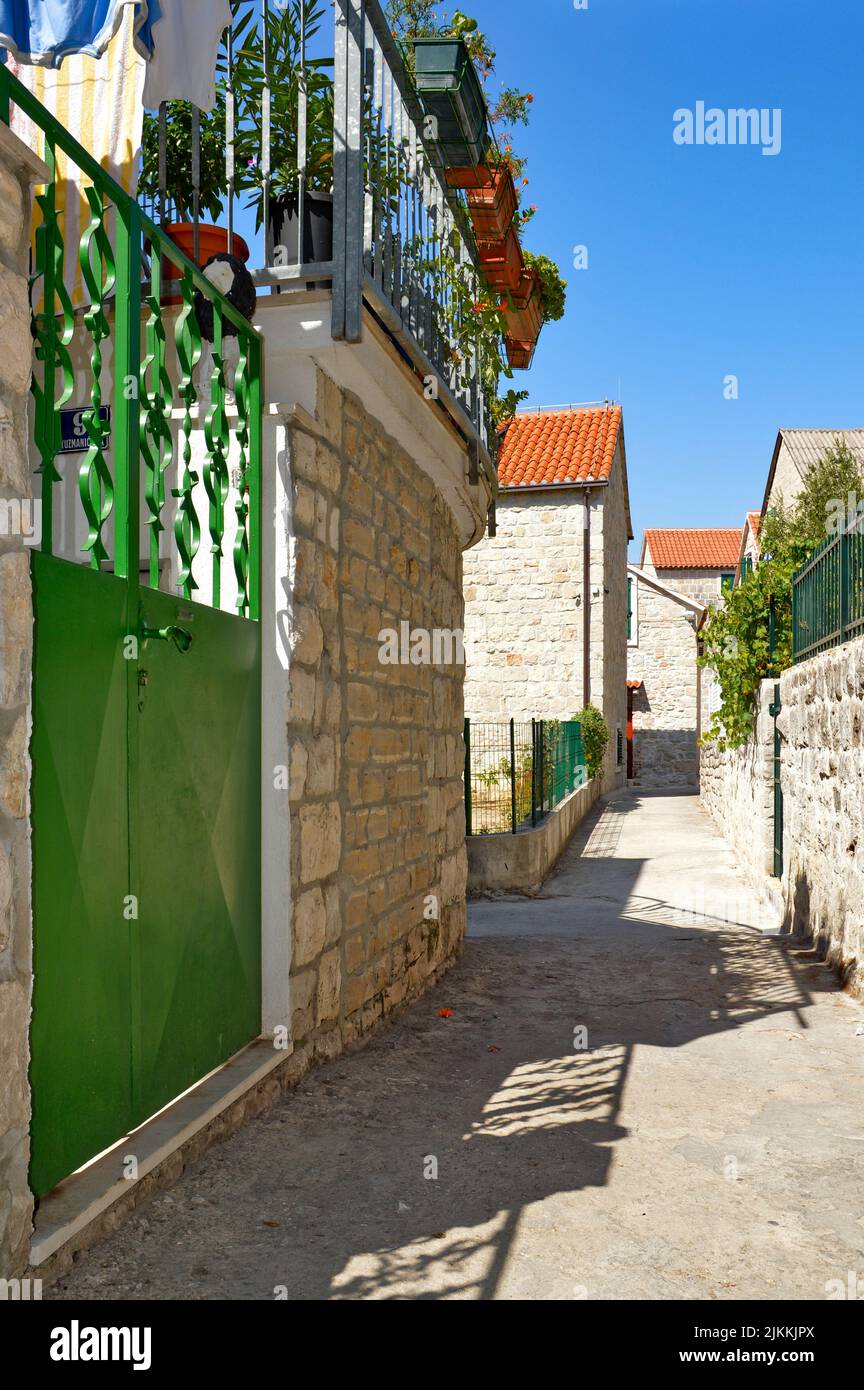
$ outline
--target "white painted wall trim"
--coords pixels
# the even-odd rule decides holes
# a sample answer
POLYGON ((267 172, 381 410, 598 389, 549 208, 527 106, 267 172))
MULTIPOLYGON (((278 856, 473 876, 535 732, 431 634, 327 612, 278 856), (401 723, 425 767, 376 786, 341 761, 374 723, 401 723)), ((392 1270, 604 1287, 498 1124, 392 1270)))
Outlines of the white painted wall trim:
POLYGON ((291 840, 289 781, 291 753, 287 726, 290 654, 295 561, 291 498, 290 436, 282 406, 267 406, 263 419, 262 482, 262 600, 261 611, 262 665, 261 757, 262 933, 262 1034, 272 1037, 277 1027, 290 1028, 290 970, 292 945, 291 840))

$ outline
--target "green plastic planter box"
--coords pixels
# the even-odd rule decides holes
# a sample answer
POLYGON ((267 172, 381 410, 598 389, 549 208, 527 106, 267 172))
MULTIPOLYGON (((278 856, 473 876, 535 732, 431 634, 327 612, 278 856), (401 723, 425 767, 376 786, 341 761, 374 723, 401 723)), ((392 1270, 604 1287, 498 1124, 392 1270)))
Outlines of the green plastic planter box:
POLYGON ((486 152, 487 110, 480 82, 463 39, 431 38, 415 40, 416 84, 427 116, 433 117, 437 123, 437 143, 446 168, 475 167, 482 162, 486 152))

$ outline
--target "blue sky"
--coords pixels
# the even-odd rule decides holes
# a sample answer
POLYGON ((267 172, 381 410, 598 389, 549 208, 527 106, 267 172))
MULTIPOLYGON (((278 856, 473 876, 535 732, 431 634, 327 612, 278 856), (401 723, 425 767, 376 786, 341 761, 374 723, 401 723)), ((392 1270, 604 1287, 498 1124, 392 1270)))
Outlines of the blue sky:
POLYGON ((746 509, 760 505, 778 427, 864 427, 862 330, 864 213, 860 63, 864 44, 864 11, 856 0, 588 0, 588 10, 575 10, 571 0, 468 0, 461 7, 478 19, 498 52, 498 77, 535 94, 531 126, 516 130, 516 149, 528 155, 529 201, 540 205, 525 244, 558 260, 570 285, 566 318, 545 328, 531 372, 515 374, 534 406, 614 398, 623 400, 633 519, 638 541, 645 526, 739 525, 746 509), (678 146, 673 139, 673 112, 700 102, 719 108, 781 108, 782 148, 776 157, 747 146, 678 146), (589 269, 573 270, 573 247, 588 246, 589 269), (724 400, 724 378, 739 377, 739 399, 724 400))

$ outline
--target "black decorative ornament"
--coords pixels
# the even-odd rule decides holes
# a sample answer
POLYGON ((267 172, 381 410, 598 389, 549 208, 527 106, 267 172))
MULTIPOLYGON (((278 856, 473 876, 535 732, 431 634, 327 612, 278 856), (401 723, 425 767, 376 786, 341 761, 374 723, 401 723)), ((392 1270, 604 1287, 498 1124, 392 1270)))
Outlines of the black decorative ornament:
MULTIPOLYGON (((224 252, 212 256, 203 267, 204 275, 227 299, 245 319, 252 321, 257 303, 257 296, 253 280, 244 263, 239 258, 224 252)), ((203 339, 211 344, 214 340, 214 315, 213 304, 200 290, 196 290, 194 303, 197 321, 203 339)), ((227 318, 223 318, 223 337, 236 336, 238 330, 227 318)))

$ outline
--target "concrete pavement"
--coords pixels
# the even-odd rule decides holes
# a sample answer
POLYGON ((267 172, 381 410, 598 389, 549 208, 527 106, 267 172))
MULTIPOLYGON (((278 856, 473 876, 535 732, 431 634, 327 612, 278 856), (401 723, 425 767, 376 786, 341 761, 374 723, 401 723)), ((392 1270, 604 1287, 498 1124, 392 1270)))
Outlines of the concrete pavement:
POLYGON ((206 1155, 172 1190, 157 1197, 103 1245, 87 1253, 47 1298, 437 1299, 823 1299, 855 1274, 864 1290, 864 1053, 864 1009, 839 992, 834 976, 801 945, 770 934, 772 923, 738 879, 732 857, 693 797, 623 794, 595 809, 540 897, 472 904, 465 957, 438 985, 362 1052, 317 1070, 274 1110, 206 1155))

